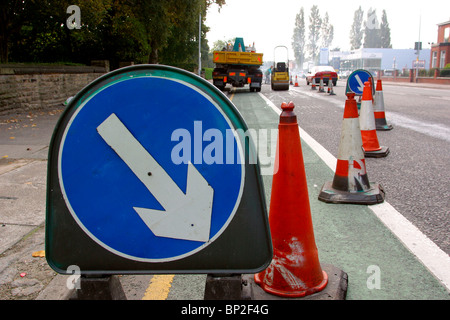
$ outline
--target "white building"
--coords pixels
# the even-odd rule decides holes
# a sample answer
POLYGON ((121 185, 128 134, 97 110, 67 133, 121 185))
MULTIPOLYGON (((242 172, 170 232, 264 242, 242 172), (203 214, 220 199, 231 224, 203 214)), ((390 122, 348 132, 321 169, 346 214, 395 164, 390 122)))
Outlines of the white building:
MULTIPOLYGON (((401 49, 379 48, 364 48, 348 52, 330 51, 329 57, 331 66, 340 71, 352 71, 358 69, 363 69, 371 71, 395 69, 411 69, 416 67, 415 63, 418 57, 417 55, 417 51, 413 49, 401 49)), ((423 62, 419 66, 428 69, 431 49, 424 49, 420 51, 419 60, 423 62)))

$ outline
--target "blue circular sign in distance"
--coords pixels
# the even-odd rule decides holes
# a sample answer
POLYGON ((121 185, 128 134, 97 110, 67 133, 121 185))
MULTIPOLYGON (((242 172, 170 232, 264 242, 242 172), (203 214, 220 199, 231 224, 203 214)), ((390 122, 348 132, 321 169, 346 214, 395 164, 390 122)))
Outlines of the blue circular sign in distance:
POLYGON ((347 88, 357 95, 362 95, 364 87, 364 83, 368 81, 371 79, 373 80, 372 76, 368 71, 364 70, 355 70, 349 77, 347 81, 347 88))
POLYGON ((178 79, 134 75, 107 85, 93 92, 76 110, 65 129, 59 150, 58 174, 65 201, 73 217, 82 229, 95 241, 106 249, 120 256, 137 261, 152 262, 163 262, 177 260, 191 255, 202 250, 220 236, 233 218, 241 199, 245 174, 242 150, 234 131, 232 143, 237 161, 225 164, 225 151, 223 163, 194 163, 194 144, 200 142, 203 150, 210 143, 195 135, 194 123, 201 124, 202 134, 209 129, 219 130, 224 139, 223 146, 225 150, 225 137, 230 137, 228 130, 234 129, 231 122, 216 102, 198 88, 178 79), (186 193, 188 163, 175 164, 172 158, 172 150, 181 141, 172 141, 172 133, 178 129, 187 130, 191 137, 191 162, 214 191, 212 204, 209 240, 205 242, 161 237, 156 236, 133 209, 137 207, 164 211, 163 207, 125 162, 104 140, 97 129, 112 114, 116 115, 127 129, 165 171, 182 191, 186 193))

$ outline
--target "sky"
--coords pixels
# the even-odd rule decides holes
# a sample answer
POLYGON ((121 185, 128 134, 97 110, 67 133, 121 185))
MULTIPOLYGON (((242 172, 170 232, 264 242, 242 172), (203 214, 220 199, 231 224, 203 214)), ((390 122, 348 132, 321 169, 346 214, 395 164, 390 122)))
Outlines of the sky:
POLYGON ((273 57, 274 47, 278 45, 285 45, 290 49, 289 58, 294 59, 291 44, 296 15, 304 8, 307 40, 310 10, 312 5, 317 4, 322 18, 328 12, 330 22, 334 27, 334 39, 330 48, 340 47, 341 51, 350 50, 349 37, 350 29, 353 22, 354 13, 360 6, 364 12, 364 21, 367 17, 367 13, 370 8, 376 9, 378 21, 381 22, 382 9, 386 9, 387 17, 391 31, 391 42, 394 49, 405 49, 414 48, 414 43, 419 40, 419 33, 424 49, 430 48, 429 42, 437 42, 437 24, 450 21, 450 0, 442 0, 419 1, 379 0, 370 1, 358 0, 351 1, 343 0, 321 0, 316 2, 296 0, 227 0, 219 13, 217 5, 212 5, 207 13, 206 24, 210 29, 207 35, 210 48, 216 40, 227 40, 237 37, 243 37, 246 46, 255 43, 256 51, 264 54, 267 60, 273 57))

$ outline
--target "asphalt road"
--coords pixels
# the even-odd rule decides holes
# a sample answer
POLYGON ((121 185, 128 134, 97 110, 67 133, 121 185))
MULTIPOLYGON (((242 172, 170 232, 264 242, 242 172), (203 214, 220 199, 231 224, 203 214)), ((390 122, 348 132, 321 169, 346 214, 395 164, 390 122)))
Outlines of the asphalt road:
MULTIPOLYGON (((446 169, 449 164, 450 120, 450 90, 384 84, 384 93, 388 122, 394 126, 394 130, 379 133, 380 144, 391 148, 391 153, 387 158, 366 160, 369 179, 382 184, 386 191, 386 200, 446 253, 450 253, 449 229, 449 174, 446 169)), ((47 266, 43 258, 32 257, 32 253, 44 249, 46 163, 49 141, 61 110, 46 111, 0 117, 0 186, 2 190, 0 201, 1 212, 6 213, 1 216, 0 259, 0 298, 5 299, 46 299, 51 291, 50 298, 55 299, 55 288, 65 288, 66 277, 55 277, 55 273, 47 266)), ((294 101, 300 127, 332 154, 337 155, 344 103, 344 82, 339 82, 335 88, 336 96, 330 96, 313 91, 301 81, 299 87, 292 87, 286 92, 272 92, 269 86, 264 86, 261 93, 278 107, 283 102, 294 101)), ((205 275, 176 275, 168 280, 164 278, 158 286, 158 276, 124 276, 120 278, 128 299, 152 298, 149 291, 166 291, 156 297, 172 300, 185 299, 202 300, 205 280, 205 275)), ((234 92, 235 98, 256 97, 245 101, 261 102, 257 94, 249 94, 246 89, 227 92, 229 98, 234 92)), ((363 284, 368 276, 364 269, 359 275, 363 284)), ((352 296, 358 296, 353 288, 352 296)), ((355 278, 350 282, 355 285, 355 278)))
MULTIPOLYGON (((390 153, 387 157, 378 159, 366 158, 369 180, 382 184, 386 192, 387 201, 442 249, 445 253, 450 254, 450 189, 448 185, 450 178, 449 166, 450 162, 450 90, 446 89, 423 88, 416 86, 384 84, 383 89, 387 122, 395 128, 391 131, 377 131, 380 145, 390 147, 390 153)), ((334 89, 337 96, 330 96, 326 93, 319 93, 300 80, 300 87, 291 87, 288 92, 276 92, 264 89, 263 94, 278 106, 285 101, 291 101, 295 103, 300 126, 333 155, 337 157, 342 121, 342 112, 345 102, 345 81, 340 81, 334 89)))

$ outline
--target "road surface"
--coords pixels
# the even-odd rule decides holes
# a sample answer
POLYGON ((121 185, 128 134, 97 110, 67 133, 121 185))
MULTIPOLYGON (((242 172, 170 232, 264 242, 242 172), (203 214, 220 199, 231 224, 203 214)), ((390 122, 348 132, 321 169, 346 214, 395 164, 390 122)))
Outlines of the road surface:
MULTIPOLYGON (((379 133, 380 144, 390 147, 392 153, 385 159, 367 159, 367 168, 370 181, 381 183, 386 191, 386 202, 403 218, 393 221, 387 212, 391 225, 386 227, 382 212, 375 212, 367 206, 331 205, 317 201, 317 195, 322 184, 334 176, 332 163, 338 148, 344 103, 344 81, 334 88, 336 95, 318 94, 301 82, 299 87, 292 87, 287 92, 274 92, 265 84, 261 93, 250 93, 245 88, 225 92, 241 112, 249 127, 259 130, 267 130, 277 128, 280 103, 294 101, 302 133, 302 143, 317 244, 321 262, 333 264, 347 272, 349 276, 347 299, 449 299, 448 287, 449 253, 449 174, 447 168, 449 164, 450 122, 450 90, 383 84, 388 123, 395 127, 392 131, 379 133), (415 231, 399 242, 396 227, 401 230, 416 227, 415 231), (367 282, 379 272, 380 287, 371 287, 367 282), (437 252, 436 260, 426 255, 420 262, 425 246, 432 255, 437 252)), ((3 116, 0 122, 0 186, 1 190, 0 207, 2 232, 0 236, 0 298, 5 299, 57 299, 55 292, 66 290, 66 276, 57 276, 45 263, 44 258, 32 257, 32 253, 44 249, 46 163, 49 141, 60 111, 3 116)), ((129 276, 120 277, 128 299, 202 300, 206 275, 129 276)), ((268 204, 270 200, 271 176, 266 174, 263 178, 268 204)))

